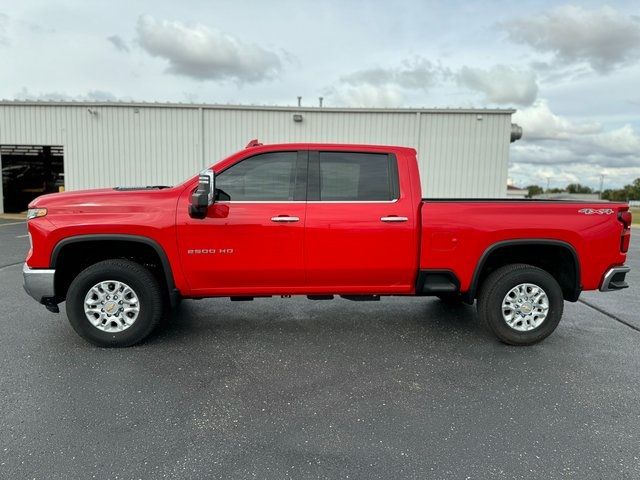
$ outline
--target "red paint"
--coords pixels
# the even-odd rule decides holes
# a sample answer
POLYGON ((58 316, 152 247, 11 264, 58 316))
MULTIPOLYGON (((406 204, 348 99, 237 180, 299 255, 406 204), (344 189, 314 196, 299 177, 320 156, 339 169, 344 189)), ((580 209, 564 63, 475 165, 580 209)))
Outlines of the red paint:
MULTIPOLYGON (((626 255, 619 250, 622 228, 615 215, 586 215, 577 213, 585 204, 560 201, 551 203, 509 201, 504 203, 486 202, 426 202, 422 207, 423 230, 420 267, 425 269, 442 268, 453 270, 461 281, 461 290, 466 291, 469 287, 476 266, 484 251, 497 242, 516 239, 548 239, 564 241, 572 246, 576 252, 580 263, 581 281, 584 290, 597 289, 605 272, 609 267, 624 264, 626 255), (443 246, 437 235, 445 232, 457 240, 443 246)), ((609 208, 624 208, 620 205, 607 204, 609 208)), ((602 204, 594 204, 591 208, 602 208, 602 204)))
POLYGON ((246 293, 254 289, 268 287, 284 289, 302 285, 304 281, 304 259, 303 255, 305 203, 243 203, 217 202, 209 210, 208 216, 201 220, 189 218, 187 208, 191 189, 185 189, 178 203, 177 222, 177 241, 181 255, 182 266, 193 294, 204 295, 215 295, 235 293, 246 293), (295 223, 273 223, 270 218, 283 215, 296 216, 301 220, 295 223), (189 249, 202 248, 212 249, 216 253, 202 254, 188 254, 189 249))
POLYGON ((608 267, 624 264, 624 247, 628 244, 630 219, 627 204, 605 204, 616 213, 606 215, 577 213, 582 208, 601 209, 602 203, 504 201, 422 201, 415 150, 407 148, 358 145, 289 144, 285 145, 254 145, 219 162, 214 168, 218 172, 243 159, 261 153, 286 150, 332 150, 394 153, 398 162, 400 197, 396 202, 359 203, 287 202, 217 202, 202 221, 188 216, 189 197, 197 182, 197 176, 176 187, 161 190, 117 191, 110 189, 69 192, 39 197, 29 206, 47 208, 48 216, 28 221, 34 247, 26 257, 30 268, 48 268, 54 246, 65 237, 88 234, 131 234, 152 238, 164 249, 171 265, 176 286, 184 296, 345 293, 358 294, 413 294, 418 269, 445 269, 453 271, 460 280, 462 292, 469 288, 476 266, 483 253, 496 242, 514 239, 551 239, 564 241, 574 248, 580 261, 581 283, 584 290, 597 289, 608 267), (299 217, 296 223, 273 223, 270 218, 283 215, 299 217), (404 223, 381 223, 380 217, 403 216, 409 219, 404 223), (190 254, 189 249, 207 253, 190 254))

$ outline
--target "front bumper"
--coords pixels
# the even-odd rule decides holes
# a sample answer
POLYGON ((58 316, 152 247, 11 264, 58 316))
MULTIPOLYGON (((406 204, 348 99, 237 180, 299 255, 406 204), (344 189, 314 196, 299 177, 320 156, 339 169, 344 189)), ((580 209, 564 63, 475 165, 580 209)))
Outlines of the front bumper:
POLYGON ((55 269, 30 269, 25 262, 23 266, 24 289, 30 296, 40 303, 44 303, 45 299, 49 299, 55 296, 54 285, 55 269))
POLYGON ((622 265, 624 266, 614 267, 609 269, 606 273, 600 286, 600 291, 605 292, 618 290, 626 288, 629 286, 625 280, 626 274, 630 271, 630 267, 622 265))

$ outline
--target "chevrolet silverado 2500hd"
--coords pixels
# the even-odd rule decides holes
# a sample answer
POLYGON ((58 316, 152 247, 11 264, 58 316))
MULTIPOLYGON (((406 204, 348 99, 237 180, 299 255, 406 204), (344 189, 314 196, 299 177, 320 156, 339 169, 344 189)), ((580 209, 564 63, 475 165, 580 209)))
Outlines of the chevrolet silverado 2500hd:
POLYGON ((339 295, 349 300, 376 300, 385 295, 432 295, 448 302, 477 302, 478 315, 502 342, 519 345, 534 344, 552 333, 561 319, 564 301, 576 301, 583 290, 611 291, 627 287, 625 260, 630 238, 631 212, 623 203, 582 203, 562 201, 423 199, 415 149, 401 147, 331 144, 293 144, 263 145, 252 142, 248 147, 175 187, 117 188, 69 192, 40 196, 29 205, 28 223, 31 245, 23 270, 25 288, 32 297, 56 313, 60 302, 66 301, 67 316, 76 333, 100 346, 127 346, 143 340, 159 322, 166 309, 184 298, 227 297, 237 301, 276 295, 305 295, 315 301, 339 295))

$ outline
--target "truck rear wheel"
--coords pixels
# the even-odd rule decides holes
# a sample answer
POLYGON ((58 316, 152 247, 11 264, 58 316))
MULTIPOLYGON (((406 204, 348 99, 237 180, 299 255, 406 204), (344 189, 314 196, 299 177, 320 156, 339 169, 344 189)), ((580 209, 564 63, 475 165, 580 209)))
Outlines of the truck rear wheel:
POLYGON ((103 347, 125 347, 140 342, 150 334, 162 318, 164 304, 159 283, 151 272, 136 262, 126 260, 114 259, 99 262, 83 270, 72 282, 68 291, 66 302, 68 319, 74 330, 82 337, 93 344, 103 347))
POLYGON ((477 307, 479 317, 502 342, 512 345, 531 345, 543 340, 555 330, 562 316, 564 301, 561 288, 553 276, 544 270, 527 264, 512 264, 500 268, 493 272, 483 281, 478 298, 477 307))

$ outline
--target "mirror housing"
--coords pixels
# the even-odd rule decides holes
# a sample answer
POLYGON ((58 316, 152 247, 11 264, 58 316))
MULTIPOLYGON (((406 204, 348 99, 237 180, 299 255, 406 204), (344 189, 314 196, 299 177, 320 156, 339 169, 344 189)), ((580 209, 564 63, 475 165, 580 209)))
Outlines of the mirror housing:
POLYGON ((206 217, 208 209, 214 203, 215 197, 215 172, 211 169, 205 169, 199 175, 199 181, 198 186, 191 196, 191 203, 189 207, 189 215, 193 218, 202 219, 206 217))

